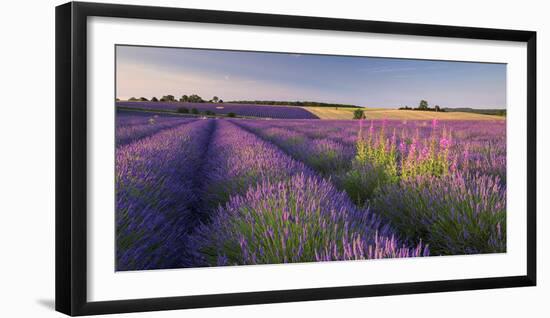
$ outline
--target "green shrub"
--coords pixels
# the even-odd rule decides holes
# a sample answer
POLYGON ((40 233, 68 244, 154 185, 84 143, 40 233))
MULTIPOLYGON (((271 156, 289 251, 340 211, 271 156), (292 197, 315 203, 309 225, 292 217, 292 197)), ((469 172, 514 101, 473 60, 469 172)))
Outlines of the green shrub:
POLYGON ((366 117, 363 110, 359 109, 356 109, 353 114, 353 118, 356 119, 365 119, 366 117))

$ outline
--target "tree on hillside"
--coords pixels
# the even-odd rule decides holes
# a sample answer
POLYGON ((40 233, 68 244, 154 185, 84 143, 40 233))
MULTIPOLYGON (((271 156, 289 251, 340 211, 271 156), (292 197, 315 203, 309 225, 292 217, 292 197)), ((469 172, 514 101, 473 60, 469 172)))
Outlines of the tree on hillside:
POLYGON ((139 100, 140 101, 144 101, 142 102, 148 101, 148 99, 144 97, 140 97, 139 100))
POLYGON ((428 102, 425 100, 421 100, 419 104, 419 105, 418 109, 421 110, 427 110, 429 107, 428 102))
POLYGON ((212 99, 213 102, 216 103, 220 100, 219 99, 217 96, 214 96, 212 99))
POLYGON ((138 99, 134 97, 132 97, 127 100, 129 101, 138 101, 138 99))
POLYGON ((366 117, 363 110, 359 109, 356 109, 353 114, 353 119, 365 119, 366 117))
POLYGON ((199 95, 193 94, 188 97, 188 101, 194 103, 203 103, 204 101, 199 95))
POLYGON ((161 98, 161 101, 166 102, 173 102, 175 101, 175 97, 172 95, 166 95, 161 98))
POLYGON ((189 101, 189 97, 187 95, 183 95, 180 99, 180 102, 187 102, 189 101))
POLYGON ((152 97, 151 100, 153 102, 158 102, 158 99, 156 97, 152 97))

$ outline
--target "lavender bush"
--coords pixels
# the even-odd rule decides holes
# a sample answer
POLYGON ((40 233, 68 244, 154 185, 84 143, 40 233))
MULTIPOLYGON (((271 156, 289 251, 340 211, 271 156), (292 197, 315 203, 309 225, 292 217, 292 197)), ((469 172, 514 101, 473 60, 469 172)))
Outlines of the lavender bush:
POLYGON ((397 257, 411 257, 428 255, 429 249, 421 244, 411 247, 397 241, 397 235, 387 225, 383 225, 378 217, 369 210, 359 210, 350 202, 346 194, 338 191, 326 180, 300 174, 288 180, 272 183, 266 181, 252 188, 243 196, 234 196, 227 205, 217 211, 209 224, 201 226, 195 233, 194 241, 205 265, 271 264, 278 263, 363 259, 397 257))
POLYGON ((429 244, 432 255, 450 255, 506 252, 506 200, 505 189, 501 186, 499 178, 486 175, 469 175, 455 174, 444 177, 426 176, 418 176, 403 180, 399 183, 385 186, 373 200, 373 208, 391 221, 392 225, 411 242, 421 239, 429 244))

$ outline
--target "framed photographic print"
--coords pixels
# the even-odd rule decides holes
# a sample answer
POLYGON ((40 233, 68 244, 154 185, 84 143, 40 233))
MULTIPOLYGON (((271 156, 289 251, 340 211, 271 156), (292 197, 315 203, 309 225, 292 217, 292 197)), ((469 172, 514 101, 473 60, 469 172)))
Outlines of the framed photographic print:
POLYGON ((536 32, 187 9, 71 2, 56 8, 56 310, 71 315, 84 315, 480 289, 536 285, 536 81, 536 32))

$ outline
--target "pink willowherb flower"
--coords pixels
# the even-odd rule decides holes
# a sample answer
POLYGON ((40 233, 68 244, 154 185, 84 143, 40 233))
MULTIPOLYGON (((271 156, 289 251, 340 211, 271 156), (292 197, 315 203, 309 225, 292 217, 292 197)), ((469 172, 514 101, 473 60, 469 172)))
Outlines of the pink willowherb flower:
POLYGON ((444 137, 441 137, 440 140, 439 144, 441 149, 446 150, 449 148, 450 144, 450 140, 444 137))

